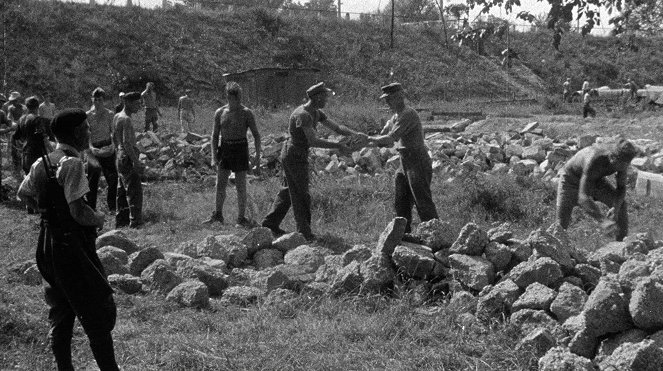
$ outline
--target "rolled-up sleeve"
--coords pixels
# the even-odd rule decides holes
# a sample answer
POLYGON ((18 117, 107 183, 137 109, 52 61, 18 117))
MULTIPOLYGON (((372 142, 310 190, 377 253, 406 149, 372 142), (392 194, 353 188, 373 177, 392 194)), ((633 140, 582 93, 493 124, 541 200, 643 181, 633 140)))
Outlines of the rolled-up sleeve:
POLYGON ((62 161, 60 168, 58 169, 57 176, 58 183, 63 187, 66 201, 70 203, 82 197, 89 192, 89 188, 87 179, 85 175, 83 162, 79 159, 74 157, 68 157, 62 161))

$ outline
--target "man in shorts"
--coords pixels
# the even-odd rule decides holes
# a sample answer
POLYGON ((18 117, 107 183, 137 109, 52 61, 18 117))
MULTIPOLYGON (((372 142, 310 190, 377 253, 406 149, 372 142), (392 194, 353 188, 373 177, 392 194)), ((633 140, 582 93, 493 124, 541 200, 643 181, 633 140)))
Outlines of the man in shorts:
POLYGON ((229 82, 226 86, 226 92, 228 104, 218 109, 215 113, 212 140, 212 166, 216 166, 217 173, 216 190, 216 205, 214 213, 205 223, 224 222, 223 207, 226 196, 226 188, 231 171, 235 173, 235 181, 237 192, 237 204, 238 208, 237 225, 245 227, 249 227, 254 223, 245 217, 245 213, 247 197, 246 182, 246 175, 249 168, 249 149, 246 134, 249 129, 253 135, 256 153, 254 160, 256 166, 260 165, 261 145, 261 140, 252 111, 241 104, 242 92, 241 88, 236 82, 229 82))
POLYGON ((189 96, 191 92, 190 88, 185 90, 185 95, 181 96, 178 101, 178 116, 180 123, 182 133, 187 133, 191 131, 191 127, 195 122, 196 117, 193 99, 189 96))
POLYGON ((141 94, 145 108, 145 132, 150 131, 150 124, 155 133, 158 129, 158 124, 157 122, 159 117, 162 116, 157 104, 156 92, 154 90, 154 82, 147 82, 145 90, 141 94))

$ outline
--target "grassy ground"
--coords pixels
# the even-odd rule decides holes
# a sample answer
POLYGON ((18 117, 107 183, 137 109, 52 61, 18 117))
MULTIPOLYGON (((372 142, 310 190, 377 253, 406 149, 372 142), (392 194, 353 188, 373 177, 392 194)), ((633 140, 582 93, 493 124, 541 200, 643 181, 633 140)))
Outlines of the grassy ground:
MULTIPOLYGON (((162 297, 116 295, 119 316, 114 335, 118 359, 125 370, 383 370, 535 370, 537 360, 531 352, 515 350, 519 333, 508 324, 495 324, 485 327, 465 323, 443 297, 430 295, 403 285, 392 298, 374 297, 311 298, 302 296, 292 303, 272 306, 260 304, 249 308, 226 306, 215 300, 207 310, 182 309, 165 302, 162 297)), ((441 219, 450 222, 458 231, 466 222, 475 221, 486 229, 504 221, 511 222, 518 238, 525 238, 532 229, 548 226, 554 219, 555 189, 534 179, 516 179, 508 177, 453 179, 443 171, 434 175, 433 194, 441 219)), ((337 179, 331 176, 317 176, 312 179, 313 230, 324 236, 322 244, 339 251, 360 243, 372 245, 391 218, 393 197, 391 174, 387 173, 370 178, 337 179)), ((125 231, 142 246, 154 246, 164 251, 173 251, 180 242, 200 239, 211 233, 243 233, 231 225, 206 227, 199 224, 213 209, 213 189, 209 183, 148 183, 145 189, 145 229, 125 231)), ((39 287, 29 287, 18 282, 4 269, 0 269, 0 369, 41 370, 53 368, 51 355, 46 342, 46 307, 39 287)), ((658 128, 660 118, 650 113, 585 120, 569 115, 544 115, 546 109, 538 106, 486 108, 491 114, 488 120, 471 126, 469 130, 477 132, 497 132, 515 130, 534 120, 540 121, 545 133, 563 138, 590 131, 605 135, 628 133, 631 138, 663 139, 658 128)), ((0 249, 7 264, 32 258, 38 231, 38 217, 26 215, 17 201, 0 204, 0 249)), ((628 196, 631 232, 651 231, 660 239, 663 201, 637 196, 630 189, 628 196)), ((590 218, 577 209, 570 232, 576 246, 591 251, 609 241, 590 218)), ((265 215, 279 186, 278 178, 267 178, 250 183, 249 216, 257 220, 265 215)), ((94 363, 83 331, 77 327, 74 342, 75 363, 79 369, 91 368, 94 363)), ((288 112, 259 112, 261 130, 278 132, 288 112), (268 125, 271 120, 279 125, 268 125)), ((232 220, 236 214, 235 189, 229 188, 225 219, 232 220)), ((343 109, 338 105, 329 109, 341 121, 353 117, 350 107, 343 109)), ((173 110, 166 109, 163 125, 172 130, 177 129, 173 110)), ((373 106, 353 116, 367 116, 379 111, 373 106)), ((282 227, 295 230, 290 214, 282 227)), ((212 108, 203 110, 201 116, 211 117, 212 108)))

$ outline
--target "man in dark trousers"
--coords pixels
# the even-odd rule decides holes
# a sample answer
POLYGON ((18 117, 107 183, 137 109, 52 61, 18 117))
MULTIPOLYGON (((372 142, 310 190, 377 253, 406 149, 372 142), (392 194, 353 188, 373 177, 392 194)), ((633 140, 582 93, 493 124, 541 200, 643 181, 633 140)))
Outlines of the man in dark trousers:
POLYGON ((32 164, 38 159, 44 155, 52 151, 51 145, 48 139, 53 139, 50 130, 50 120, 49 120, 38 115, 39 101, 34 95, 26 100, 27 112, 20 118, 17 129, 14 135, 16 141, 23 143, 22 151, 22 168, 26 175, 29 173, 32 164))
POLYGON ((432 197, 430 186, 432 179, 432 163, 425 145, 422 125, 417 112, 405 103, 403 88, 398 82, 381 87, 383 93, 379 99, 384 99, 394 114, 387 122, 379 135, 368 138, 374 145, 392 147, 396 142, 400 157, 400 166, 396 173, 395 180, 395 200, 394 204, 396 215, 407 219, 406 233, 411 231, 412 207, 416 206, 421 222, 439 218, 432 197))
POLYGON ((627 170, 631 161, 640 151, 628 140, 622 139, 617 144, 597 144, 583 149, 576 153, 565 165, 560 174, 557 193, 557 221, 565 230, 569 226, 573 209, 577 204, 589 215, 596 220, 607 233, 614 234, 617 241, 621 241, 628 233, 628 223, 627 208, 625 200, 627 176, 627 170), (595 201, 599 201, 612 208, 608 216, 603 216, 595 201), (615 173, 616 187, 604 178, 615 173))
POLYGON ((80 153, 89 147, 89 128, 85 112, 79 109, 68 109, 56 115, 50 126, 58 142, 55 151, 37 160, 32 166, 28 175, 19 187, 18 196, 41 213, 41 225, 36 254, 37 267, 47 283, 45 290, 46 301, 50 307, 49 315, 50 327, 49 338, 56 361, 58 370, 73 370, 71 348, 74 320, 77 316, 90 342, 90 346, 100 371, 118 370, 115 358, 111 333, 116 321, 116 308, 104 270, 95 250, 96 229, 104 226, 104 215, 91 209, 83 198, 89 190, 80 153))
POLYGON ((283 171, 283 184, 269 213, 262 222, 262 226, 269 228, 277 236, 286 233, 279 226, 292 205, 297 230, 309 241, 315 240, 315 236, 311 230, 311 200, 309 188, 309 177, 308 156, 309 148, 313 147, 337 149, 344 153, 350 153, 349 147, 343 142, 337 143, 322 139, 317 137, 318 122, 339 134, 344 135, 366 136, 339 125, 329 119, 322 110, 325 106, 329 95, 333 92, 321 82, 310 87, 307 91, 308 101, 294 110, 290 116, 288 129, 290 137, 285 143, 281 153, 281 160, 283 171))
POLYGON ((138 228, 143 224, 142 213, 143 193, 141 179, 144 167, 139 160, 139 151, 136 145, 135 133, 131 119, 131 115, 138 112, 142 109, 141 95, 137 92, 131 92, 123 96, 124 107, 122 111, 114 116, 112 140, 117 155, 116 165, 119 175, 119 179, 117 191, 117 199, 116 228, 128 226, 132 228, 138 228))
POLYGON ((118 177, 115 152, 111 137, 113 131, 112 122, 113 124, 114 113, 105 107, 106 94, 104 90, 98 87, 92 93, 92 107, 87 113, 88 120, 90 124, 91 136, 90 141, 91 145, 87 154, 88 159, 87 166, 87 175, 89 183, 90 192, 86 197, 89 205, 96 210, 97 197, 99 180, 103 172, 107 185, 107 203, 109 211, 114 214, 116 210, 116 201, 118 177))
POLYGON ((231 171, 235 173, 235 181, 237 192, 237 205, 238 209, 237 226, 251 227, 255 223, 245 217, 245 213, 247 197, 246 175, 250 165, 248 140, 247 142, 246 134, 249 129, 253 135, 256 154, 253 164, 260 165, 261 140, 252 111, 241 103, 242 95, 241 87, 235 82, 229 82, 226 86, 226 92, 228 104, 220 108, 215 112, 212 139, 212 152, 211 165, 216 168, 217 174, 215 204, 215 210, 211 217, 204 223, 224 222, 223 213, 223 208, 226 195, 226 188, 231 171))

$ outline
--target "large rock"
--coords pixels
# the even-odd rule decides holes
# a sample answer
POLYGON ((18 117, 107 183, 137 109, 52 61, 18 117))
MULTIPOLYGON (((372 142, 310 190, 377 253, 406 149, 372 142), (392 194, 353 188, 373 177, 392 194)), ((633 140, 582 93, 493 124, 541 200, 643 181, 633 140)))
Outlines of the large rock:
POLYGON ((636 343, 632 343, 628 342, 623 344, 618 348, 609 356, 599 363, 599 370, 642 371, 660 371, 663 365, 663 350, 659 347, 651 340, 646 340, 636 343))
POLYGON ((525 262, 519 264, 511 270, 509 276, 520 288, 524 289, 534 282, 540 283, 546 286, 551 286, 563 278, 560 265, 552 259, 547 257, 535 259, 532 258, 525 262))
POLYGON ((596 287, 589 296, 583 308, 582 314, 585 318, 586 326, 594 337, 598 337, 612 333, 618 333, 634 327, 629 312, 629 305, 622 295, 623 293, 615 276, 604 276, 596 287))
POLYGON ((166 300, 174 302, 187 307, 204 308, 209 305, 209 298, 208 287, 202 282, 196 280, 192 280, 181 283, 171 290, 166 297, 166 300))
POLYGON ((342 262, 342 256, 338 255, 329 255, 324 257, 324 264, 320 266, 316 272, 316 276, 315 280, 318 282, 332 282, 336 276, 337 272, 345 265, 342 262))
POLYGON ((247 248, 248 256, 253 256, 257 251, 271 247, 273 237, 270 229, 263 227, 258 227, 252 229, 243 237, 242 242, 247 248))
POLYGON ((494 266, 496 271, 501 271, 505 270, 508 266, 512 258, 512 253, 508 246, 494 241, 490 241, 486 246, 484 250, 484 254, 486 259, 491 262, 494 266))
POLYGON ((539 371, 594 371, 595 369, 590 359, 582 357, 572 353, 567 349, 563 347, 556 347, 549 350, 538 362, 538 367, 539 371))
POLYGON ((113 246, 124 250, 127 254, 131 254, 141 249, 132 241, 120 230, 115 229, 107 232, 97 237, 96 242, 96 248, 99 249, 105 246, 113 246))
POLYGON ((402 217, 396 217, 390 222, 380 236, 376 246, 376 250, 379 254, 383 254, 387 256, 391 256, 396 246, 400 244, 407 227, 407 220, 402 217))
POLYGON ((521 289, 510 279, 506 279, 497 284, 486 294, 478 298, 476 310, 476 316, 480 319, 486 322, 493 318, 500 318, 505 314, 509 314, 511 310, 513 303, 517 300, 521 293, 521 289))
POLYGON ((171 252, 166 252, 162 255, 164 255, 164 260, 170 265, 176 267, 180 262, 193 260, 193 258, 187 255, 179 253, 171 252))
POLYGON ((350 262, 355 261, 361 263, 369 259, 372 255, 373 250, 365 245, 355 245, 349 250, 344 253, 341 258, 342 265, 345 266, 349 264, 350 262))
POLYGON ((625 343, 639 343, 647 338, 647 332, 643 330, 639 329, 631 329, 626 331, 612 336, 605 339, 601 342, 597 353, 596 360, 600 361, 613 354, 615 350, 625 343))
POLYGON ((222 298, 229 303, 242 306, 246 306, 257 303, 258 300, 264 296, 265 292, 258 288, 250 286, 233 286, 225 290, 222 298))
POLYGON ((360 263, 354 261, 349 264, 339 269, 334 280, 331 284, 331 289, 334 294, 357 293, 360 289, 363 282, 363 278, 360 271, 360 263))
POLYGON ((307 245, 301 245, 294 249, 287 252, 284 257, 284 264, 297 265, 304 267, 306 267, 307 273, 314 273, 325 262, 325 258, 326 251, 319 247, 307 245))
POLYGON ((282 264, 277 266, 270 269, 277 270, 283 273, 288 277, 290 284, 288 288, 296 291, 300 289, 305 285, 310 282, 314 281, 316 277, 316 273, 309 273, 310 268, 303 266, 286 264, 282 264))
POLYGON ((572 284, 566 282, 561 285, 555 298, 550 306, 550 310, 556 317, 559 321, 563 322, 573 316, 580 314, 588 297, 584 290, 572 284))
POLYGON ((381 254, 376 254, 367 260, 361 263, 360 272, 363 279, 361 290, 362 293, 381 293, 391 289, 393 285, 395 273, 391 262, 388 257, 381 254))
POLYGON ((527 287, 524 294, 519 297, 512 307, 514 312, 523 309, 535 309, 548 311, 552 302, 555 298, 557 293, 552 289, 537 282, 535 282, 527 287))
POLYGON ((122 263, 116 256, 111 253, 104 252, 99 254, 98 255, 100 260, 107 276, 113 274, 119 274, 121 275, 130 273, 126 265, 122 264, 122 263))
POLYGON ((143 270, 140 277, 143 291, 160 293, 165 295, 182 282, 182 278, 178 276, 170 265, 163 259, 160 259, 155 261, 149 266, 143 270))
POLYGON ((556 333, 561 331, 561 326, 546 312, 542 310, 524 309, 523 310, 515 311, 510 315, 510 322, 517 327, 524 333, 528 333, 538 328, 544 328, 556 333))
POLYGON ((392 259, 398 271, 399 272, 416 279, 425 279, 429 277, 433 271, 435 264, 435 259, 431 250, 431 249, 426 246, 407 242, 402 242, 397 246, 396 246, 392 255, 392 259))
POLYGON ((229 267, 239 267, 243 265, 248 257, 248 250, 246 246, 238 236, 232 235, 220 235, 212 236, 208 236, 196 246, 197 250, 197 256, 202 257, 208 257, 214 259, 220 259, 226 262, 229 267))
POLYGON ((583 283, 583 288, 588 289, 593 289, 598 283, 602 275, 602 271, 600 269, 588 264, 578 264, 575 268, 575 275, 581 279, 583 283))
POLYGON ((280 251, 285 254, 287 252, 307 243, 306 239, 301 233, 297 232, 290 232, 292 233, 285 234, 281 236, 272 242, 272 247, 280 251))
POLYGON ((105 246, 97 249, 97 254, 101 260, 102 255, 104 256, 109 255, 114 256, 120 263, 120 264, 124 265, 128 264, 128 255, 126 251, 117 247, 113 246, 105 246))
POLYGON ((596 267, 600 267, 603 260, 610 260, 620 265, 624 262, 631 256, 636 253, 648 254, 648 250, 645 244, 632 241, 631 242, 617 241, 613 241, 598 249, 591 253, 588 257, 589 262, 596 267))
POLYGON ((448 304, 447 309, 454 313, 459 313, 457 314, 466 313, 476 313, 476 310, 478 302, 478 298, 471 293, 467 291, 458 291, 454 292, 448 304))
POLYGON ((288 276, 284 273, 274 268, 273 268, 261 271, 254 271, 249 280, 251 286, 259 288, 265 292, 270 292, 276 289, 294 287, 288 276))
POLYGON ((148 248, 132 253, 129 257, 129 272, 133 275, 140 276, 142 271, 151 264, 155 261, 160 259, 164 259, 163 253, 158 249, 154 247, 148 247, 148 248))
POLYGON ((128 274, 120 275, 118 274, 108 275, 108 281, 112 288, 123 292, 127 294, 135 294, 141 292, 142 286, 140 278, 128 274))
POLYGON ((516 349, 520 350, 520 349, 533 352, 537 357, 541 357, 550 349, 556 345, 556 341, 554 337, 548 329, 542 328, 536 328, 525 336, 519 343, 516 349))
POLYGON ((630 294, 640 280, 645 277, 649 277, 651 273, 648 262, 645 261, 645 257, 641 255, 641 259, 629 259, 620 266, 619 274, 618 275, 620 284, 625 293, 630 294))
POLYGON ((447 222, 440 221, 439 219, 431 219, 431 220, 419 223, 412 234, 417 238, 425 245, 431 248, 433 252, 449 248, 453 243, 456 238, 456 235, 452 229, 451 225, 447 222))
POLYGON ((660 307, 663 302, 663 284, 660 283, 650 278, 643 278, 637 284, 632 292, 630 301, 628 305, 628 309, 636 326, 642 329, 650 331, 659 330, 663 328, 663 312, 660 307))
POLYGON ((450 272, 454 278, 468 287, 474 290, 481 290, 488 285, 492 284, 495 279, 495 268, 491 262, 479 256, 472 256, 461 254, 453 254, 449 256, 450 272))
POLYGON ((530 233, 526 241, 532 248, 535 254, 539 257, 548 257, 552 259, 560 265, 563 271, 568 273, 572 272, 575 264, 566 246, 563 246, 559 239, 558 239, 542 229, 538 229, 530 233))
POLYGON ((228 277, 223 270, 215 268, 201 262, 193 260, 186 260, 180 262, 177 266, 176 273, 183 278, 188 279, 194 279, 206 284, 209 296, 220 296, 229 285, 228 282, 228 277))
POLYGON ((501 224, 497 227, 491 229, 487 232, 489 239, 489 241, 498 243, 502 244, 506 244, 512 237, 513 233, 511 229, 511 224, 507 222, 501 224))
POLYGON ((263 269, 273 267, 283 263, 283 253, 279 250, 269 248, 271 249, 263 249, 256 252, 253 256, 253 263, 257 269, 263 269))
POLYGON ((517 239, 511 238, 507 243, 507 245, 511 251, 512 255, 516 262, 523 262, 528 260, 532 256, 533 250, 529 244, 517 239))
POLYGON ((467 223, 462 229, 459 235, 450 248, 451 253, 479 256, 483 253, 485 247, 489 241, 487 233, 481 229, 474 223, 467 223))

